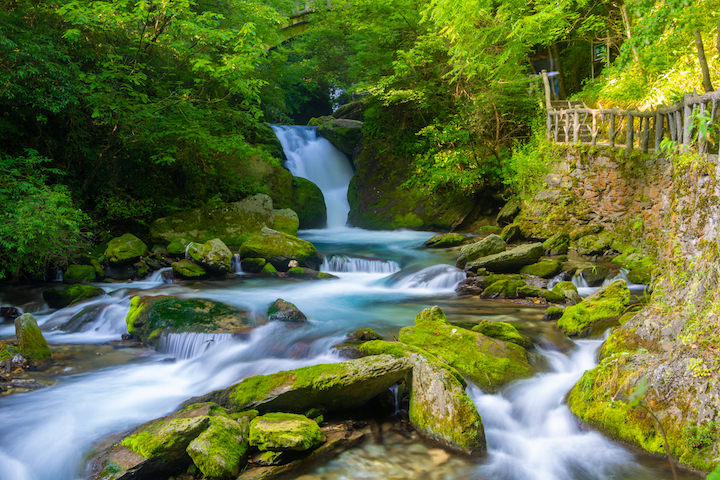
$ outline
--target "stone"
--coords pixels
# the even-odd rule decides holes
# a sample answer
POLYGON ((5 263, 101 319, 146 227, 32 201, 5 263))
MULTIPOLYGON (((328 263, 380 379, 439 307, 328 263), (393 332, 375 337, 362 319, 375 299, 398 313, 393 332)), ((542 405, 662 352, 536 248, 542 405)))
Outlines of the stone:
POLYGON ((551 306, 547 308, 543 317, 544 320, 556 320, 562 317, 564 312, 564 308, 555 306, 551 306))
POLYGON ((568 254, 570 242, 570 237, 567 231, 561 230, 542 243, 546 255, 563 255, 568 254))
POLYGON ((523 238, 523 234, 520 225, 516 223, 512 223, 503 228, 502 233, 501 231, 500 236, 506 243, 513 243, 523 238))
POLYGON ((544 250, 541 243, 528 244, 521 245, 513 249, 480 258, 466 264, 465 270, 474 272, 479 269, 484 268, 491 272, 500 273, 510 273, 519 271, 523 266, 536 263, 544 253, 544 250))
POLYGON ((262 451, 285 451, 289 450, 296 451, 302 451, 310 449, 326 441, 321 430, 316 422, 302 415, 297 414, 272 412, 255 418, 250 422, 249 439, 249 444, 256 447, 262 451))
POLYGON ((250 273, 260 273, 263 269, 266 264, 266 260, 262 258, 246 258, 241 260, 241 267, 243 272, 250 273))
MULTIPOLYGON (((335 279, 340 278, 334 275, 324 272, 319 272, 319 271, 304 267, 290 267, 286 273, 289 277, 313 280, 324 279, 335 279)), ((288 263, 292 263, 292 261, 288 263)))
POLYGON ((379 355, 365 358, 348 360, 342 363, 317 365, 268 375, 259 375, 247 378, 241 382, 225 389, 213 392, 196 399, 190 399, 190 403, 212 401, 228 409, 230 413, 253 409, 263 413, 278 411, 293 413, 305 413, 311 408, 323 409, 329 413, 337 411, 352 410, 366 404, 370 399, 383 392, 410 372, 411 368, 407 360, 396 358, 390 355, 379 355))
POLYGON ((460 234, 454 233, 446 233, 440 234, 434 236, 423 244, 424 247, 429 248, 448 248, 462 245, 469 239, 465 236, 460 234))
POLYGON ((299 229, 317 229, 324 228, 327 224, 327 210, 323 194, 319 187, 309 180, 299 177, 293 177, 292 184, 292 203, 291 208, 298 214, 299 229))
POLYGON ((104 295, 106 294, 102 288, 94 286, 77 284, 61 289, 50 289, 43 292, 43 298, 50 308, 63 308, 86 299, 104 295))
POLYGON ((63 276, 63 283, 71 284, 88 283, 95 281, 97 275, 94 265, 70 265, 63 276))
POLYGON ((300 266, 318 270, 324 259, 310 242, 270 229, 264 229, 262 233, 247 240, 240 248, 241 259, 248 258, 263 258, 279 271, 284 272, 288 270, 288 264, 290 260, 297 260, 300 266))
POLYGON ((509 323, 505 322, 496 322, 488 320, 481 320, 478 324, 472 328, 472 331, 480 333, 489 337, 508 342, 514 343, 524 348, 528 348, 532 345, 529 338, 519 333, 516 327, 509 323))
POLYGON ((191 242, 187 250, 190 257, 207 271, 217 275, 222 275, 226 274, 231 270, 232 264, 232 253, 228 247, 218 237, 201 244, 191 242))
POLYGON ((282 299, 277 299, 268 309, 268 320, 271 321, 298 322, 303 322, 307 321, 307 317, 293 304, 282 299))
POLYGON ((114 238, 108 242, 107 247, 104 254, 110 264, 133 263, 137 261, 142 257, 148 255, 149 251, 147 245, 141 240, 129 232, 119 237, 114 238))
POLYGON ((274 229, 280 232, 288 234, 288 235, 297 236, 299 225, 299 218, 296 212, 288 208, 284 209, 273 209, 274 221, 274 229))
POLYGON ((552 260, 550 261, 546 261, 524 266, 520 269, 520 273, 545 278, 550 278, 555 276, 562 270, 563 264, 557 260, 552 260))
POLYGON ((186 450, 195 465, 206 477, 216 479, 235 479, 239 474, 244 462, 248 448, 248 430, 247 425, 243 425, 228 417, 219 415, 209 417, 209 427, 193 440, 189 444, 186 450))
POLYGON ((467 263, 487 256, 500 253, 505 251, 507 246, 506 242, 499 236, 494 234, 491 234, 479 241, 462 247, 461 250, 461 254, 456 263, 456 268, 464 268, 467 263))
POLYGON ((182 259, 177 262, 173 262, 171 265, 172 269, 175 273, 178 276, 185 279, 191 279, 202 278, 207 276, 207 271, 201 266, 191 261, 186 259, 182 259))
POLYGON ((524 348, 517 345, 488 337, 482 334, 448 324, 444 314, 440 308, 436 306, 422 311, 415 319, 415 326, 405 327, 399 331, 399 341, 420 348, 444 360, 451 366, 470 379, 486 392, 493 392, 505 384, 515 379, 529 377, 534 373, 527 360, 527 353, 524 348))
POLYGON ((572 282, 568 281, 562 281, 555 285, 552 290, 555 294, 561 295, 565 298, 571 300, 574 304, 580 303, 582 299, 579 294, 577 288, 572 282))
POLYGON ((611 249, 611 241, 610 237, 604 234, 595 234, 584 236, 576 241, 578 253, 582 255, 600 255, 611 249))
POLYGON ((167 249, 168 253, 172 255, 179 256, 184 256, 186 252, 187 245, 191 243, 190 241, 184 238, 175 238, 168 244, 167 249))
POLYGON ((362 132, 362 128, 363 122, 355 120, 345 119, 337 119, 331 116, 325 116, 317 118, 312 118, 308 124, 309 125, 318 127, 318 133, 327 139, 337 148, 346 154, 352 155, 363 137, 362 132))
POLYGON ((580 335, 593 325, 600 322, 616 319, 621 315, 629 304, 630 298, 630 293, 624 280, 618 279, 599 289, 576 305, 567 307, 558 322, 558 327, 568 335, 580 335))
POLYGON ((521 211, 520 200, 517 198, 511 198, 503 207, 498 214, 496 218, 498 225, 504 225, 512 223, 515 218, 521 211))
POLYGON ((156 296, 136 296, 131 299, 130 309, 126 318, 128 333, 132 334, 148 345, 155 346, 164 334, 185 332, 204 333, 234 333, 247 330, 253 323, 247 310, 212 300, 196 298, 188 299, 162 295, 156 296))
POLYGON ((52 353, 38 326, 34 317, 31 313, 26 313, 15 319, 14 322, 18 348, 21 354, 29 361, 39 368, 48 367, 52 362, 52 353))

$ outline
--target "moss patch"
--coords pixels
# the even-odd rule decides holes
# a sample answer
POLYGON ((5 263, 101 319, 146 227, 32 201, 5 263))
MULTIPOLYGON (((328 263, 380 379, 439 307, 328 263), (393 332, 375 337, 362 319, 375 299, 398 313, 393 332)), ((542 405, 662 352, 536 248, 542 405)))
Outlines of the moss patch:
POLYGON ((577 335, 593 324, 601 321, 614 319, 620 316, 629 304, 630 293, 624 280, 617 280, 598 290, 580 303, 566 308, 563 315, 558 322, 558 326, 566 333, 570 335, 577 335))
POLYGON ((262 451, 280 451, 291 450, 300 451, 307 450, 325 441, 321 430, 316 422, 302 415, 276 412, 254 418, 250 424, 249 443, 262 451))

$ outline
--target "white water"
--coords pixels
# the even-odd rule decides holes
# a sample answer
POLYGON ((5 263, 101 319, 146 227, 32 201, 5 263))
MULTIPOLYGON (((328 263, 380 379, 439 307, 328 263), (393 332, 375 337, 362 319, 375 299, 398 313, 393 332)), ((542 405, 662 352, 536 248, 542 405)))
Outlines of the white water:
POLYGON ((272 125, 273 130, 281 143, 287 158, 285 165, 294 176, 305 178, 316 184, 322 191, 327 209, 327 224, 329 228, 345 226, 350 208, 347 198, 347 188, 354 173, 352 165, 346 155, 332 145, 329 141, 318 134, 316 127, 272 125))
POLYGON ((390 274, 400 271, 400 266, 396 261, 352 257, 341 254, 336 254, 325 258, 320 271, 334 273, 361 273, 384 274, 390 274))
POLYGON ((201 355, 209 349, 214 347, 221 343, 232 339, 232 334, 219 334, 215 333, 211 334, 187 332, 164 335, 159 341, 157 349, 158 352, 168 354, 170 357, 183 360, 197 357, 201 355))

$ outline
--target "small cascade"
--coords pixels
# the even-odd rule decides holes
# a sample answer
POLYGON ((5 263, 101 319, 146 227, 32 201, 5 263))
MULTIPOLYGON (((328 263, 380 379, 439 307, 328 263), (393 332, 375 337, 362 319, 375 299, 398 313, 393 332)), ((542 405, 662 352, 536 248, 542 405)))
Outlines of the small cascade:
POLYGON ((353 168, 346 155, 336 148, 326 139, 318 134, 317 127, 272 125, 273 130, 280 141, 287 159, 285 165, 294 176, 305 178, 316 184, 323 193, 327 210, 327 228, 345 227, 347 219, 350 208, 347 198, 347 192, 350 181, 354 173, 353 168))
POLYGON ((63 276, 63 272, 61 269, 57 269, 55 273, 55 277, 53 281, 58 282, 62 282, 64 278, 63 276))
POLYGON ((399 290, 411 289, 416 290, 429 290, 437 293, 442 292, 454 291, 457 284, 466 278, 465 272, 453 266, 447 265, 434 265, 413 273, 404 271, 400 272, 392 276, 389 280, 391 288, 399 290))
POLYGON ((354 257, 342 254, 336 254, 326 257, 320 271, 334 273, 360 273, 383 274, 389 275, 400 271, 400 265, 395 261, 358 257, 354 257))
POLYGON ((214 345, 231 339, 233 334, 214 334, 183 332, 185 333, 171 334, 164 335, 159 341, 157 351, 168 355, 174 358, 183 360, 198 357, 214 345))
POLYGON ((240 255, 238 254, 234 254, 231 261, 231 273, 238 275, 242 275, 244 273, 242 269, 240 255))
POLYGON ((170 271, 173 269, 170 267, 166 267, 155 271, 150 274, 144 281, 150 283, 160 283, 158 284, 166 283, 170 283, 163 275, 164 272, 170 271))

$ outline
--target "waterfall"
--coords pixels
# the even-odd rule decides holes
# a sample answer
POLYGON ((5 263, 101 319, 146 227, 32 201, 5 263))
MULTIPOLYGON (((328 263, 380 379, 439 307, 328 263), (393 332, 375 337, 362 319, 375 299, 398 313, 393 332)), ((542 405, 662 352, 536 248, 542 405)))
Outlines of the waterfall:
POLYGON ((389 277, 386 283, 393 289, 402 290, 427 290, 439 293, 446 292, 453 292, 458 283, 465 279, 466 275, 464 271, 449 265, 434 265, 414 272, 410 269, 401 271, 389 277))
POLYGON ((164 335, 159 341, 157 351, 161 353, 165 353, 177 359, 189 359, 197 357, 216 344, 226 341, 232 338, 232 334, 212 334, 185 332, 184 333, 164 335))
POLYGON ((336 254, 326 257, 320 271, 335 273, 362 273, 385 274, 391 274, 400 271, 400 266, 396 261, 354 257, 342 254, 336 254))
POLYGON ((287 158, 285 165, 294 176, 305 178, 316 184, 322 191, 327 209, 327 228, 345 227, 350 207, 347 198, 348 185, 354 173, 353 168, 346 155, 332 145, 329 141, 318 134, 317 127, 272 125, 273 130, 280 141, 287 158))

